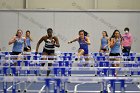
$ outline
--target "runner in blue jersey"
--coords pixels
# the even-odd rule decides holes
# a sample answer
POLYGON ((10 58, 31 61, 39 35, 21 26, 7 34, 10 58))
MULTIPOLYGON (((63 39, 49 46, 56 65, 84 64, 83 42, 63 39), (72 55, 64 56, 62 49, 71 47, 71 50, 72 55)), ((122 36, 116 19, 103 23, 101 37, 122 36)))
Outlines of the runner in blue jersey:
MULTIPOLYGON (((88 54, 89 50, 88 49, 88 45, 90 45, 90 40, 88 36, 87 38, 87 33, 83 30, 80 30, 79 33, 79 37, 73 40, 68 42, 68 44, 72 43, 73 42, 78 41, 78 42, 80 46, 80 48, 78 50, 78 57, 83 56, 88 57, 88 54), (86 33, 86 37, 85 34, 85 32, 86 33)), ((85 60, 88 60, 88 58, 85 58, 85 60)))
MULTIPOLYGON (((122 38, 119 30, 115 30, 113 33, 112 37, 110 39, 110 46, 111 50, 109 56, 115 57, 110 59, 112 61, 120 61, 120 58, 115 58, 116 56, 120 56, 122 45, 122 38)), ((115 64, 112 64, 113 67, 119 67, 119 63, 115 64)), ((118 72, 116 69, 115 77, 116 76, 118 72)))
POLYGON ((27 46, 24 45, 24 51, 27 52, 31 52, 31 43, 32 39, 30 35, 30 31, 28 29, 26 32, 25 39, 26 37, 26 42, 27 46))
POLYGON ((18 29, 16 35, 14 36, 13 37, 9 42, 8 44, 10 45, 13 44, 12 52, 11 55, 21 55, 23 51, 23 45, 25 44, 26 46, 26 41, 25 37, 22 37, 23 33, 24 32, 20 29, 18 29))
POLYGON ((101 41, 100 51, 101 53, 105 53, 109 51, 109 46, 108 48, 109 44, 109 40, 108 35, 106 31, 103 31, 102 34, 103 38, 102 36, 101 41))
POLYGON ((111 51, 110 52, 110 56, 120 56, 122 45, 122 38, 120 33, 119 30, 115 30, 111 38, 110 39, 110 45, 111 51))

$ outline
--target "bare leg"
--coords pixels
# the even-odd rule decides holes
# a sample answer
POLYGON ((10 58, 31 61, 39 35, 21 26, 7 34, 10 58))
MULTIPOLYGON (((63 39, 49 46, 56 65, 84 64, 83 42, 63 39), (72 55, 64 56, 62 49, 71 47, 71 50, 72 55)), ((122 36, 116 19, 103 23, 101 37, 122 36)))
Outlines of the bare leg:
POLYGON ((22 58, 21 59, 22 54, 20 53, 18 56, 17 60, 21 60, 22 58))
MULTIPOLYGON (((56 59, 51 57, 56 55, 52 54, 49 55, 45 52, 43 52, 42 55, 44 56, 48 56, 49 57, 48 60, 53 60, 56 59)), ((52 70, 47 70, 47 76, 49 76, 49 75, 51 71, 52 70)), ((49 63, 47 64, 49 68, 50 67, 52 66, 52 63, 49 63)), ((47 57, 43 57, 42 60, 47 60, 47 57)), ((40 64, 43 66, 45 66, 45 63, 40 64)))
POLYGON ((31 52, 31 49, 30 49, 25 52, 31 52))
MULTIPOLYGON (((112 67, 119 67, 121 65, 117 63, 115 64, 116 63, 112 64, 112 67)), ((115 59, 110 59, 110 61, 120 61, 120 59, 118 58, 113 58, 115 59)), ((116 69, 115 74, 116 77, 118 73, 118 72, 116 69)))
POLYGON ((84 66, 87 66, 88 65, 89 57, 88 59, 88 54, 86 54, 84 55, 85 59, 85 63, 84 66))
MULTIPOLYGON (((45 57, 49 55, 45 52, 42 53, 43 58, 40 60, 47 60, 47 57, 45 57)), ((41 66, 45 66, 45 63, 41 63, 41 66)))
MULTIPOLYGON (((119 67, 121 65, 117 63, 116 65, 115 63, 115 67, 119 67)), ((115 61, 120 61, 120 59, 118 58, 116 58, 115 61)), ((116 70, 115 74, 116 72, 116 76, 118 74, 118 70, 116 70)))
POLYGON ((88 61, 89 61, 88 54, 83 55, 85 56, 85 60, 88 61))
POLYGON ((84 50, 83 49, 79 49, 78 51, 78 55, 77 55, 79 59, 84 53, 84 50))
POLYGON ((109 50, 106 50, 105 53, 109 53, 109 50))
MULTIPOLYGON (((55 54, 50 54, 49 56, 52 58, 48 58, 48 60, 54 60, 56 59, 52 57, 55 56, 55 54)), ((47 75, 48 77, 51 72, 51 70, 49 70, 47 71, 47 75)), ((52 63, 48 63, 48 67, 51 67, 52 65, 52 63)))
POLYGON ((102 53, 105 51, 101 50, 98 52, 102 53))

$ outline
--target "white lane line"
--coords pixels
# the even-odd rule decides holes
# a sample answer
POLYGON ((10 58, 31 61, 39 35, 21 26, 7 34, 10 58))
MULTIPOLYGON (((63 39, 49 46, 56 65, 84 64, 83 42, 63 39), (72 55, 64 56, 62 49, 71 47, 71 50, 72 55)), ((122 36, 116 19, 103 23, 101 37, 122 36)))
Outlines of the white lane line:
POLYGON ((44 86, 40 89, 39 93, 41 93, 44 89, 46 85, 42 85, 44 86))
POLYGON ((137 86, 140 90, 140 84, 139 84, 137 86))
MULTIPOLYGON (((12 87, 13 85, 9 87, 7 89, 8 92, 12 87)), ((17 85, 24 82, 25 81, 17 83, 15 84, 17 85)))
POLYGON ((74 88, 74 93, 77 93, 77 88, 79 85, 86 84, 84 83, 80 83, 80 84, 76 84, 74 88))
POLYGON ((77 87, 81 84, 76 84, 74 88, 74 93, 78 92, 77 91, 77 87))

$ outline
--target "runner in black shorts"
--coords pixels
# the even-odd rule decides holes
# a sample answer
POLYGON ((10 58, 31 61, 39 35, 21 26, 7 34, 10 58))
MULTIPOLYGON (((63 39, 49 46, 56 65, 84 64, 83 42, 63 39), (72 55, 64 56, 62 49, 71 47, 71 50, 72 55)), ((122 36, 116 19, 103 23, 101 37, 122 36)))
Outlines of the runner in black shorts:
MULTIPOLYGON (((50 56, 54 56, 55 54, 55 47, 60 47, 59 41, 57 37, 52 35, 53 34, 53 30, 50 28, 48 28, 47 31, 47 35, 43 36, 38 42, 36 48, 36 52, 38 52, 39 45, 44 41, 45 43, 45 45, 43 49, 42 55, 50 56)), ((47 76, 49 76, 50 72, 50 70, 47 71, 47 76)), ((55 60, 52 58, 48 58, 48 60, 55 60)), ((52 63, 49 63, 48 66, 52 66, 52 63)), ((46 60, 46 58, 42 58, 42 60, 46 60)), ((44 63, 41 65, 43 66, 46 64, 44 63)))
MULTIPOLYGON (((121 49, 122 45, 122 38, 119 30, 115 30, 110 40, 112 40, 110 42, 110 46, 111 50, 109 56, 111 56, 115 58, 111 58, 110 60, 113 61, 120 61, 120 58, 116 58, 114 57, 116 56, 120 56, 121 49)), ((119 67, 120 64, 118 63, 116 64, 112 64, 113 67, 119 67)), ((116 69, 115 73, 115 77, 116 76, 118 72, 116 69)))
MULTIPOLYGON (((112 56, 120 56, 121 49, 122 45, 122 38, 120 33, 119 30, 115 30, 111 38, 110 39, 110 46, 111 50, 109 55, 112 56)), ((117 61, 119 60, 115 59, 114 58, 114 62, 116 60, 117 61)))
POLYGON ((106 31, 103 31, 102 34, 101 42, 100 51, 98 52, 105 53, 109 51, 109 46, 108 48, 109 44, 109 40, 108 35, 106 31))
MULTIPOLYGON (((18 29, 16 35, 13 36, 11 40, 10 40, 8 44, 10 45, 13 44, 13 47, 11 55, 17 55, 17 56, 22 54, 23 50, 23 45, 25 44, 26 47, 25 37, 22 36, 23 32, 21 29, 18 29)), ((13 59, 17 60, 16 59, 20 60, 22 58, 16 57, 11 58, 13 59)))

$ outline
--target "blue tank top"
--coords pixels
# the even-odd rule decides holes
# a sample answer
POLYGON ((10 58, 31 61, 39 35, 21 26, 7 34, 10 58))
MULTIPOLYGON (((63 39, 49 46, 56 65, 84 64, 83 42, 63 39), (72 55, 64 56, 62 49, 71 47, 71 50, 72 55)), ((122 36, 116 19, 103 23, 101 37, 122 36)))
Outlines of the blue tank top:
MULTIPOLYGON (((31 48, 31 42, 30 44, 31 41, 29 37, 28 38, 27 36, 26 41, 27 46, 30 46, 31 48)), ((26 47, 25 44, 24 47, 26 47)))
POLYGON ((111 53, 120 53, 121 40, 119 39, 114 45, 111 49, 111 53))
MULTIPOLYGON (((87 43, 82 40, 80 39, 82 38, 79 38, 79 42, 78 40, 80 47, 80 49, 87 49, 88 51, 88 44, 87 43)), ((86 42, 86 37, 84 37, 84 39, 86 42)))
MULTIPOLYGON (((101 40, 101 46, 102 44, 101 48, 104 49, 104 47, 108 44, 108 41, 104 36, 101 40)), ((105 49, 108 49, 108 45, 107 47, 105 49)))
POLYGON ((17 39, 14 44, 13 47, 12 51, 15 52, 22 52, 23 48, 24 40, 23 38, 19 39, 17 37, 17 39))

